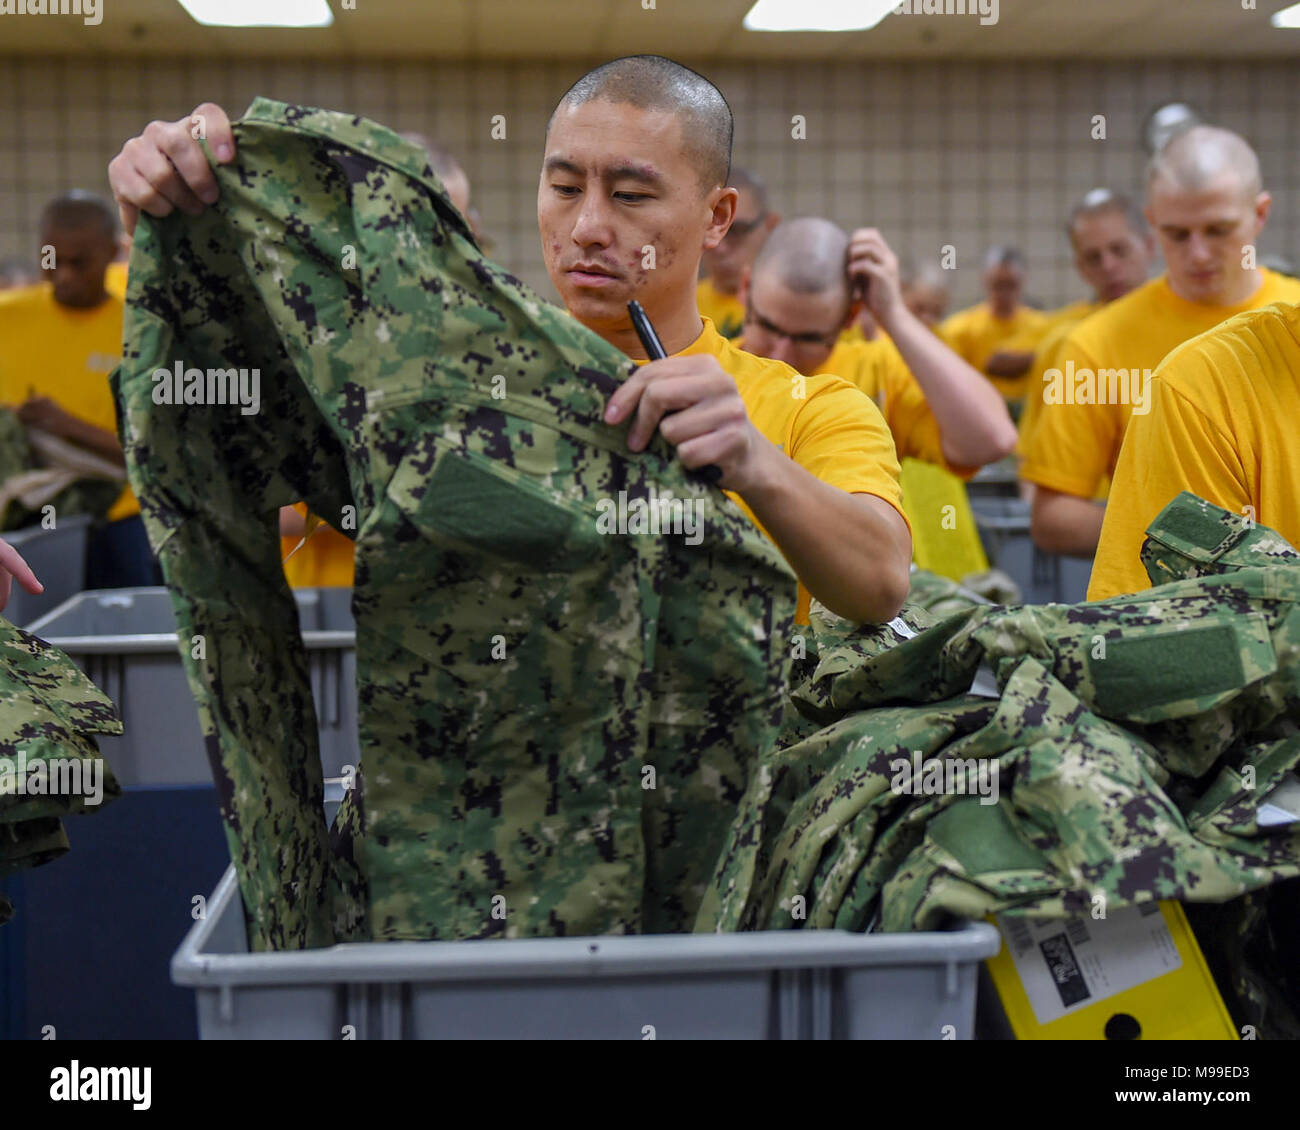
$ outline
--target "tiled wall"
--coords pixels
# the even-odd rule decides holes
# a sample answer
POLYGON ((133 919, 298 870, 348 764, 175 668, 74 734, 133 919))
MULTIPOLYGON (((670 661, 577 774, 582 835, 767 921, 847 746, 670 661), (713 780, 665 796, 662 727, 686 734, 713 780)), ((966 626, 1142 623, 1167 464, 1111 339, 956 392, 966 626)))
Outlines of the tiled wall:
MULTIPOLYGON (((1300 177, 1295 156, 1300 140, 1300 70, 1293 63, 931 64, 831 62, 780 66, 696 64, 724 91, 736 114, 736 161, 762 173, 784 215, 823 214, 848 227, 868 222, 881 228, 901 255, 934 255, 947 242, 958 248, 957 300, 963 304, 978 298, 978 259, 989 242, 1016 242, 1030 257, 1030 294, 1048 306, 1081 296, 1060 225, 1071 203, 1090 186, 1137 187, 1144 159, 1138 136, 1147 111, 1167 100, 1188 99, 1209 119, 1241 131, 1258 147, 1275 206, 1260 252, 1295 256, 1300 250, 1300 177), (1092 115, 1106 115, 1107 140, 1092 140, 1092 115), (790 138, 794 113, 807 118, 807 139, 790 138)), ((541 259, 535 220, 535 197, 545 121, 556 99, 586 66, 572 62, 538 65, 276 62, 26 59, 0 57, 0 257, 35 254, 34 225, 43 200, 71 186, 106 189, 105 165, 123 141, 153 118, 176 119, 207 98, 238 114, 256 94, 359 112, 399 129, 418 129, 436 136, 463 157, 496 257, 553 299, 541 259), (490 138, 491 117, 506 114, 507 138, 490 138)))

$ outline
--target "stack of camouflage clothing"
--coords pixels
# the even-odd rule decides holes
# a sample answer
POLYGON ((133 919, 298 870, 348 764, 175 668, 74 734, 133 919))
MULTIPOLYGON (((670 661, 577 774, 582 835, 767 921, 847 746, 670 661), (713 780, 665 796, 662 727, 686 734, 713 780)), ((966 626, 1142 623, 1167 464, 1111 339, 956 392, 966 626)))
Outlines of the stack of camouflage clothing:
MULTIPOLYGON (((94 734, 121 735, 123 727, 112 702, 97 689, 62 651, 0 619, 0 876, 50 861, 64 854, 70 846, 60 818, 71 813, 92 813, 103 803, 120 795, 120 787, 97 750, 94 734)), ((11 918, 12 906, 0 895, 0 924, 11 918)))
POLYGON ((608 397, 635 368, 629 359, 483 257, 418 149, 366 120, 258 99, 235 129, 237 160, 215 170, 221 201, 197 219, 142 220, 133 243, 123 361, 115 376, 129 475, 175 603, 187 674, 198 704, 255 949, 291 948, 343 941, 689 930, 752 762, 779 726, 796 582, 784 560, 722 492, 692 480, 661 437, 638 456, 602 417, 608 397), (332 844, 325 828, 312 698, 296 610, 280 568, 277 507, 300 500, 357 541, 354 599, 363 783, 348 794, 332 844), (675 529, 659 536, 602 530, 601 518, 655 505, 675 529), (252 388, 251 372, 260 373, 260 403, 214 403, 214 391, 252 388), (700 526, 686 533, 686 506, 700 526))
POLYGON ((1300 808, 1293 799, 1300 748, 1300 556, 1277 535, 1184 493, 1153 522, 1142 557, 1157 587, 1140 594, 1078 606, 972 607, 927 628, 924 612, 876 628, 847 623, 814 606, 814 641, 795 673, 791 692, 800 713, 753 776, 696 927, 717 930, 812 926, 892 930, 931 929, 949 915, 973 917, 1004 910, 1047 916, 1087 913, 1099 894, 1111 909, 1165 898, 1218 904, 1300 874, 1300 808), (969 693, 981 666, 994 675, 998 698, 969 693))
POLYGON ((35 524, 43 517, 43 508, 49 504, 60 517, 86 513, 103 519, 122 490, 125 474, 102 457, 41 430, 26 428, 12 409, 0 407, 0 530, 12 530, 35 524))

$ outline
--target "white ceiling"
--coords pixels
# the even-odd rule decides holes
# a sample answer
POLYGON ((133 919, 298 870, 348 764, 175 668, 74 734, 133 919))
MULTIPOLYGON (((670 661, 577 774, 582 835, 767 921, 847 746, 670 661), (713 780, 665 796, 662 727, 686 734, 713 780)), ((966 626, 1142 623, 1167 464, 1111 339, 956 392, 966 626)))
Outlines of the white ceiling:
POLYGON ((642 7, 652 0, 355 0, 352 10, 333 0, 334 26, 324 29, 230 29, 201 27, 173 0, 100 0, 102 23, 89 27, 76 15, 0 14, 0 54, 137 54, 231 58, 262 56, 332 58, 437 57, 461 60, 545 60, 657 53, 687 59, 715 61, 809 58, 1063 58, 1103 60, 1145 58, 1286 58, 1300 54, 1300 32, 1272 29, 1268 17, 1292 0, 1000 0, 997 24, 981 27, 979 15, 891 16, 868 32, 779 34, 746 32, 740 25, 753 0, 654 0, 653 11, 642 7))

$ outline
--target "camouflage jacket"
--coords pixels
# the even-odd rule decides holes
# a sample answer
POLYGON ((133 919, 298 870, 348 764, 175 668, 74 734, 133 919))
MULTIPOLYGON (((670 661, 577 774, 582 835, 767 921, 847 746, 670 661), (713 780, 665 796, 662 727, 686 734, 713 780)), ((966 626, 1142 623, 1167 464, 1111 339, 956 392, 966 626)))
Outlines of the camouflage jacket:
POLYGON ((877 918, 885 930, 930 929, 948 915, 977 916, 996 911, 1055 916, 1088 911, 1099 894, 1113 908, 1162 899, 1218 903, 1300 874, 1300 818, 1294 798, 1300 737, 1300 557, 1275 534, 1184 494, 1155 519, 1143 554, 1154 580, 1188 575, 1138 594, 1080 606, 972 607, 929 627, 908 611, 890 626, 855 626, 814 608, 814 641, 794 671, 791 694, 801 713, 752 778, 696 926, 706 930, 827 926, 864 930, 877 918), (993 697, 970 692, 981 666, 997 681, 993 697))
MULTIPOLYGON (((0 876, 55 859, 68 851, 69 843, 60 818, 73 813, 94 813, 99 805, 120 795, 120 786, 97 749, 94 734, 121 735, 123 727, 112 702, 95 687, 65 653, 0 618, 0 876)), ((0 895, 0 924, 10 919, 12 908, 0 895)))
POLYGON ((607 398, 634 368, 629 359, 482 256, 419 150, 364 119, 258 99, 235 128, 237 160, 215 169, 221 200, 200 217, 141 221, 131 259, 123 361, 114 377, 130 479, 176 606, 185 667, 200 711, 255 949, 293 948, 353 939, 428 939, 689 929, 753 761, 778 725, 795 585, 786 562, 722 492, 691 479, 661 437, 638 456, 602 417, 607 398), (294 607, 279 564, 276 508, 300 499, 356 541, 355 613, 362 772, 330 841, 324 824, 311 692, 294 607), (680 532, 654 537, 601 524, 641 504, 680 532), (260 372, 260 403, 216 404, 235 370, 260 372), (689 503, 699 538, 683 532, 689 503))

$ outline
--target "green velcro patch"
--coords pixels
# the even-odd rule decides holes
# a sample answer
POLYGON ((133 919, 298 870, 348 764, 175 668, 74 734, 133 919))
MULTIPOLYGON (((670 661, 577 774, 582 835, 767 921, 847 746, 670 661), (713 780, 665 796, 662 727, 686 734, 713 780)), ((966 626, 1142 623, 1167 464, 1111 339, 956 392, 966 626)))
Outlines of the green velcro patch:
POLYGON ((420 508, 420 517, 432 529, 491 554, 545 567, 555 565, 569 556, 569 542, 578 516, 546 499, 539 490, 531 490, 482 468, 453 452, 438 460, 427 486, 426 501, 420 508))
POLYGON ((1231 526, 1225 525, 1224 517, 1228 513, 1216 507, 1208 510, 1194 496, 1183 491, 1153 522, 1148 532, 1154 540, 1179 550, 1198 561, 1212 561, 1226 551, 1244 534, 1244 527, 1238 522, 1231 526), (1184 500, 1184 494, 1191 503, 1184 500))
POLYGON ((1241 651, 1244 639, 1231 625, 1222 623, 1145 635, 1133 635, 1107 641, 1105 658, 1089 656, 1089 671, 1096 690, 1096 710, 1105 715, 1119 715, 1168 703, 1196 699, 1239 689, 1247 683, 1241 651))

